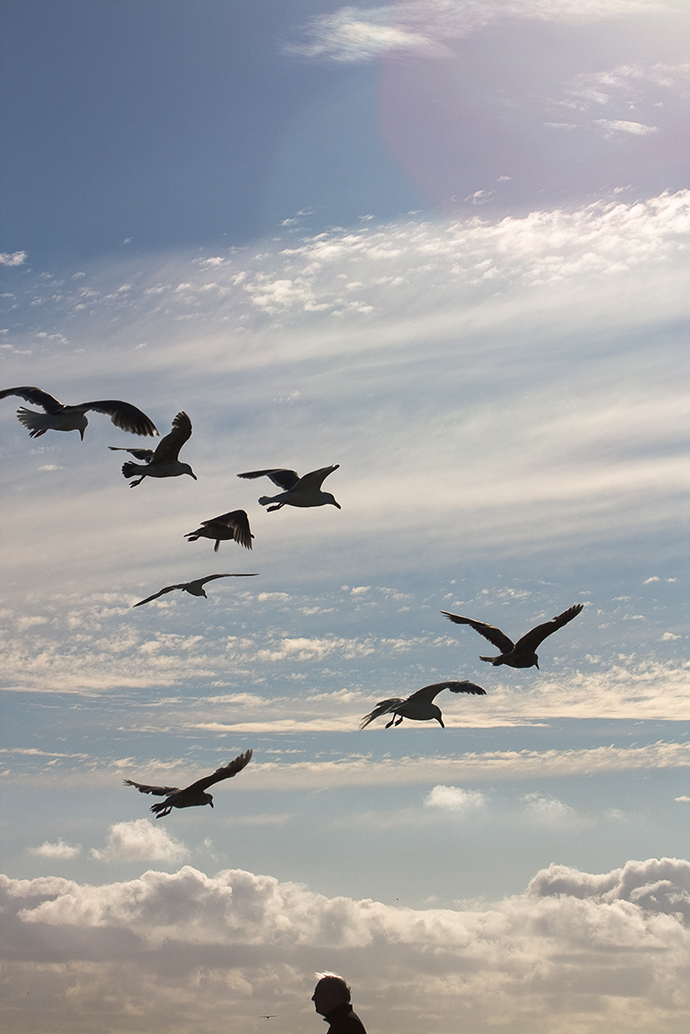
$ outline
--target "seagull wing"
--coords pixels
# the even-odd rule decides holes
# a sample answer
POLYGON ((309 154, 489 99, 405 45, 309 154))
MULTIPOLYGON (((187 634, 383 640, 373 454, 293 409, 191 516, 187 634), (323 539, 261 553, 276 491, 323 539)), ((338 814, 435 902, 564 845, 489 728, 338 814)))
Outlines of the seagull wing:
POLYGON ((218 769, 212 774, 197 781, 186 788, 184 792, 193 791, 201 792, 210 786, 225 779, 233 777, 239 772, 246 767, 252 757, 253 752, 251 749, 237 757, 227 765, 218 769))
POLYGON ((269 477, 274 484, 286 491, 290 490, 297 484, 300 479, 296 471, 282 468, 264 469, 263 470, 241 473, 236 476, 247 479, 254 479, 265 476, 269 477))
POLYGON ((513 642, 498 628, 482 622, 466 618, 444 611, 441 612, 452 621, 459 624, 467 624, 498 648, 504 654, 512 651, 514 647, 513 642))
POLYGON ((141 606, 171 591, 184 588, 185 582, 180 584, 170 585, 160 590, 160 591, 133 605, 133 607, 141 606))
POLYGON ((58 400, 38 387, 28 386, 21 386, 0 391, 0 399, 10 396, 17 396, 30 403, 41 406, 46 412, 54 414, 59 412, 65 408, 58 400))
POLYGON ((135 459, 148 463, 150 463, 154 455, 154 450, 150 449, 119 447, 107 447, 112 451, 125 451, 133 455, 135 459))
POLYGON ((294 487, 296 491, 317 491, 320 489, 324 479, 334 471, 339 468, 340 464, 336 464, 330 466, 318 469, 308 473, 301 477, 294 487))
POLYGON ((571 607, 551 620, 537 626, 522 637, 516 644, 516 649, 520 650, 527 649, 533 652, 539 644, 547 637, 560 628, 575 618, 583 610, 583 604, 579 604, 571 607))
POLYGON ((104 400, 82 403, 77 406, 67 408, 80 410, 84 412, 91 410, 110 416, 113 424, 120 429, 142 436, 157 436, 158 432, 155 426, 148 416, 136 407, 128 403, 118 400, 104 400))
POLYGON ((180 788, 174 787, 152 786, 138 783, 129 779, 125 779, 124 782, 128 785, 133 786, 143 793, 156 795, 157 796, 167 796, 181 792, 180 788))
POLYGON ((179 412, 172 422, 172 430, 160 442, 154 452, 153 463, 163 463, 176 460, 182 447, 192 434, 192 424, 186 412, 179 412))
POLYGON ((432 702, 437 695, 443 690, 447 689, 457 693, 463 692, 478 695, 485 695, 485 691, 480 687, 465 681, 449 681, 435 684, 424 687, 408 697, 408 701, 423 700, 426 702, 432 702))
POLYGON ((217 579, 227 577, 248 577, 257 576, 259 573, 240 573, 236 574, 230 573, 224 574, 215 574, 195 580, 195 583, 202 586, 208 582, 217 579))
POLYGON ((367 715, 363 718, 360 724, 360 729, 364 729, 373 721, 380 716, 391 713, 401 704, 406 701, 402 698, 389 698, 378 703, 374 709, 367 715))
POLYGON ((220 525, 224 527, 233 529, 234 533, 234 539, 241 545, 248 549, 252 549, 252 535, 247 514, 245 510, 237 510, 226 513, 210 520, 200 522, 203 526, 211 528, 215 525, 220 525))

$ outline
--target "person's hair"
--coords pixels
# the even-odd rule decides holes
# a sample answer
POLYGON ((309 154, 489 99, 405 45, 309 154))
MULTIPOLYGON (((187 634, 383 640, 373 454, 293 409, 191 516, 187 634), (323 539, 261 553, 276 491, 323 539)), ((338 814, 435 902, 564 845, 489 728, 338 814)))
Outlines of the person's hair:
POLYGON ((316 976, 319 984, 324 984, 331 992, 339 994, 342 998, 342 1002, 350 1002, 351 998, 351 988, 341 976, 330 972, 317 972, 316 976))

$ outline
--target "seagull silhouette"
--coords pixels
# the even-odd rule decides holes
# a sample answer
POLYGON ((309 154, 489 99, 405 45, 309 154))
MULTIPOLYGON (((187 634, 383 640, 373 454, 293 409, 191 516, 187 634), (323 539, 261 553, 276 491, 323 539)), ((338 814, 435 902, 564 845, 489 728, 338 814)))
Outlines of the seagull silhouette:
POLYGON ((137 479, 130 484, 130 488, 137 487, 146 477, 165 478, 187 474, 197 481, 190 465, 179 461, 178 456, 181 448, 192 434, 192 423, 185 412, 180 412, 174 418, 171 431, 162 439, 153 453, 149 450, 126 450, 146 461, 146 465, 142 466, 127 460, 122 467, 123 476, 128 479, 140 474, 137 479))
POLYGON ((201 522, 201 527, 194 531, 185 535, 189 542, 197 541, 200 537, 215 539, 214 553, 218 551, 221 540, 234 540, 251 551, 253 536, 251 532, 247 513, 243 510, 235 510, 206 521, 201 522))
POLYGON ((261 496, 258 503, 268 506, 268 513, 287 505, 302 507, 312 507, 330 504, 342 509, 331 493, 321 491, 321 486, 325 478, 338 468, 339 463, 331 466, 318 469, 308 473, 301 477, 293 470, 277 468, 241 473, 237 476, 246 479, 254 479, 266 476, 276 485, 285 491, 273 497, 261 496))
POLYGON ((455 623, 468 625, 483 636, 502 652, 496 657, 480 656, 480 659, 496 666, 505 664, 515 668, 539 667, 538 656, 535 651, 544 639, 579 615, 583 608, 583 603, 571 607, 551 620, 537 626, 514 643, 497 627, 475 620, 462 617, 445 611, 441 612, 455 623))
POLYGON ((256 573, 246 573, 233 574, 227 573, 225 574, 215 574, 183 583, 176 584, 165 587, 158 592, 133 605, 133 607, 138 607, 148 603, 167 593, 177 589, 182 590, 194 596, 207 598, 207 594, 203 587, 205 583, 217 579, 227 577, 248 577, 257 576, 256 573))
POLYGON ((138 783, 128 779, 124 780, 125 784, 133 786, 143 793, 166 797, 165 801, 152 805, 150 809, 159 818, 166 816, 175 808, 210 805, 213 809, 213 796, 205 792, 208 787, 216 783, 234 776, 248 764, 252 757, 253 751, 249 750, 240 755, 227 765, 218 769, 210 775, 198 780, 186 788, 182 789, 175 787, 153 786, 138 783))
POLYGON ((115 426, 132 433, 145 436, 154 436, 159 433, 152 421, 138 408, 128 403, 118 400, 105 400, 81 403, 77 405, 64 405, 51 395, 37 387, 23 386, 0 391, 0 399, 10 396, 17 396, 32 404, 41 406, 46 412, 40 413, 21 407, 17 411, 17 419, 29 429, 30 437, 35 438, 42 436, 48 430, 70 431, 78 429, 82 441, 88 422, 86 412, 91 410, 108 415, 115 426))
POLYGON ((444 728, 441 709, 432 702, 440 692, 447 689, 455 693, 466 693, 474 695, 486 695, 484 689, 468 681, 449 681, 424 687, 406 698, 390 698, 379 702, 373 710, 361 720, 360 729, 364 728, 381 715, 392 714, 393 718, 384 728, 402 724, 403 718, 420 721, 436 720, 444 728))

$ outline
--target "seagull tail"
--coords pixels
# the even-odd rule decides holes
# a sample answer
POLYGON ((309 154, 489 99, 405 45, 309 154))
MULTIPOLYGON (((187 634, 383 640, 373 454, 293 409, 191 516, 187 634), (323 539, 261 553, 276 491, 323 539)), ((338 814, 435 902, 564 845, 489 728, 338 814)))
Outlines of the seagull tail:
POLYGON ((133 477, 143 469, 140 466, 131 461, 126 461, 122 467, 122 473, 124 477, 128 479, 133 477))
POLYGON ((503 662, 501 657, 492 657, 480 656, 480 659, 485 662, 491 663, 495 666, 501 665, 503 662))
POLYGON ((20 406, 17 411, 17 417, 22 425, 29 429, 30 437, 35 438, 44 434, 51 426, 51 422, 49 414, 45 413, 39 413, 20 406))

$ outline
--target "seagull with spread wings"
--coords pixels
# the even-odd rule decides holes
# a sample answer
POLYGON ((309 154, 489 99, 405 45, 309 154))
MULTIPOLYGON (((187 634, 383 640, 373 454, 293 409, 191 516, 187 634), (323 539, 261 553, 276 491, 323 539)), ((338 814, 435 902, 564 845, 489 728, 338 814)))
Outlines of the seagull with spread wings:
POLYGON ((227 765, 218 769, 214 773, 198 780, 186 788, 182 789, 176 787, 152 786, 125 779, 125 784, 136 787, 139 792, 156 796, 167 797, 165 801, 152 805, 150 810, 159 818, 166 816, 175 808, 183 808, 209 805, 213 808, 213 796, 205 792, 208 787, 223 780, 233 777, 247 765, 252 757, 253 751, 249 750, 240 755, 227 765))
POLYGON ((234 574, 227 573, 223 574, 215 574, 183 583, 176 584, 165 587, 158 592, 133 605, 133 607, 138 607, 148 603, 173 590, 182 590, 194 596, 207 598, 207 594, 203 587, 207 582, 218 579, 228 577, 248 577, 257 576, 257 573, 244 573, 234 574))
POLYGON ((449 681, 424 687, 406 698, 390 698, 379 702, 373 710, 363 718, 359 728, 363 729, 378 717, 392 713, 392 718, 384 728, 400 725, 404 718, 419 721, 437 720, 443 729, 442 711, 433 701, 440 692, 447 689, 454 693, 466 693, 474 695, 486 695, 484 689, 468 681, 449 681))
POLYGON ((172 429, 160 442, 155 451, 125 449, 146 462, 144 466, 128 461, 123 464, 122 473, 126 479, 141 475, 130 484, 130 488, 137 486, 147 477, 161 478, 174 477, 187 474, 197 481, 196 476, 189 464, 180 462, 178 456, 182 447, 192 435, 192 424, 186 412, 179 412, 173 420, 172 429))
POLYGON ((233 540, 248 549, 252 550, 252 540, 254 536, 251 532, 247 513, 243 510, 235 510, 206 521, 201 521, 201 527, 192 532, 185 535, 189 542, 194 542, 203 537, 215 540, 214 552, 218 551, 220 542, 224 540, 233 540))
POLYGON ((17 396, 35 405, 41 406, 45 412, 41 414, 21 406, 17 412, 17 419, 29 429, 30 437, 35 438, 42 436, 48 430, 69 431, 78 430, 82 441, 88 422, 86 413, 91 410, 110 416, 112 423, 118 428, 141 436, 154 436, 159 433, 150 418, 135 406, 119 400, 104 400, 81 403, 77 405, 64 405, 51 395, 38 387, 22 386, 0 391, 0 399, 11 396, 17 396))
POLYGON ((551 620, 535 627, 514 644, 499 628, 483 622, 463 617, 445 611, 441 612, 452 621, 459 624, 467 624, 498 648, 502 652, 496 657, 480 656, 480 659, 496 666, 505 664, 515 668, 539 667, 536 649, 544 639, 574 619, 583 609, 584 604, 576 604, 551 620))
POLYGON ((267 513, 277 510, 286 505, 301 507, 314 507, 330 504, 342 509, 331 493, 323 492, 321 486, 326 477, 339 468, 339 463, 310 472, 301 477, 292 469, 276 468, 240 473, 238 477, 246 479, 254 479, 266 476, 284 492, 272 497, 263 496, 258 499, 259 503, 268 507, 267 513))

